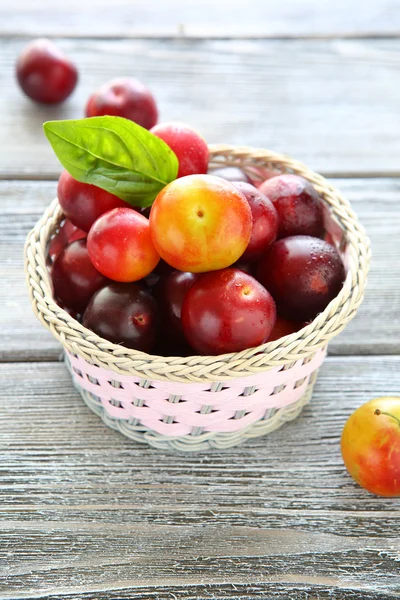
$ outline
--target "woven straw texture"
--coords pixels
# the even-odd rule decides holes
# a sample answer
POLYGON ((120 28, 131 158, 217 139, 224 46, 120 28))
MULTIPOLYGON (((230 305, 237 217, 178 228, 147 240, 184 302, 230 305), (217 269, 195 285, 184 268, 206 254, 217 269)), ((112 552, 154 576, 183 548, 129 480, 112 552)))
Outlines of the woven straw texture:
POLYGON ((314 372, 306 391, 300 399, 287 407, 278 409, 273 408, 264 410, 264 418, 233 433, 220 433, 210 432, 172 437, 159 434, 149 429, 143 425, 113 417, 105 410, 99 398, 78 386, 77 387, 86 405, 103 420, 106 425, 118 431, 127 437, 141 443, 146 443, 156 448, 167 450, 173 450, 186 452, 198 452, 212 448, 223 449, 239 445, 249 439, 262 436, 272 432, 287 422, 293 420, 298 417, 304 407, 311 399, 313 387, 316 377, 316 372, 314 372))
POLYGON ((144 437, 150 442, 163 440, 164 445, 186 446, 188 450, 197 450, 212 443, 218 447, 233 445, 241 438, 269 432, 297 413, 311 394, 317 371, 325 356, 326 349, 321 349, 308 358, 260 373, 216 383, 187 383, 146 380, 130 375, 122 375, 88 363, 81 357, 66 353, 66 358, 74 383, 87 404, 103 417, 107 423, 114 423, 114 427, 130 433, 133 438, 151 430, 153 435, 144 437))
MULTIPOLYGON (((83 380, 90 383, 92 365, 104 373, 112 372, 116 387, 124 387, 119 378, 130 376, 143 388, 155 388, 163 382, 165 400, 179 407, 182 400, 179 386, 183 384, 204 385, 203 392, 215 393, 222 387, 237 387, 237 381, 246 378, 237 395, 242 399, 242 405, 237 404, 226 420, 238 419, 242 425, 214 430, 207 428, 206 419, 195 419, 188 431, 177 428, 176 435, 162 427, 158 431, 135 415, 126 413, 117 415, 113 408, 125 408, 117 398, 104 397, 92 389, 86 389, 72 367, 74 381, 87 404, 112 427, 131 437, 159 447, 169 446, 177 449, 196 450, 212 446, 226 447, 248 438, 264 434, 297 415, 303 406, 310 398, 318 364, 312 372, 297 373, 295 378, 287 376, 292 389, 302 388, 288 401, 271 406, 269 398, 283 390, 264 382, 257 387, 250 380, 266 373, 289 372, 295 365, 304 367, 319 356, 330 340, 339 333, 355 315, 363 297, 370 257, 370 246, 364 230, 346 199, 322 177, 300 163, 289 158, 266 150, 218 145, 210 147, 210 167, 239 166, 256 182, 282 172, 300 174, 312 183, 324 201, 326 231, 335 242, 345 262, 347 276, 341 292, 310 325, 282 339, 236 353, 217 356, 171 357, 157 357, 110 343, 85 328, 58 306, 54 300, 46 262, 47 243, 63 218, 57 199, 53 202, 28 236, 25 247, 26 273, 30 297, 35 314, 61 343, 71 359, 75 357, 87 364, 83 380), (249 418, 246 404, 248 397, 264 387, 265 408, 260 413, 259 406, 256 420, 249 418)), ((214 411, 212 404, 205 400, 199 403, 194 392, 193 403, 198 402, 193 414, 207 416, 214 411)), ((174 425, 176 416, 160 411, 156 420, 160 423, 174 425)), ((130 405, 135 407, 144 401, 134 393, 130 405)), ((111 379, 108 375, 99 379, 105 382, 111 379)))

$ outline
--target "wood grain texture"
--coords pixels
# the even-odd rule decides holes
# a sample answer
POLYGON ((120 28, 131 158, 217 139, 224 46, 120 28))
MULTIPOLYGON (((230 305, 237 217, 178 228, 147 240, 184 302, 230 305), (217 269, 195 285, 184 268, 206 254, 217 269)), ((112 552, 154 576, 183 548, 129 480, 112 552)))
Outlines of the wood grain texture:
POLYGON ((88 96, 102 83, 116 76, 134 76, 145 82, 155 94, 160 108, 160 120, 184 120, 199 129, 210 143, 218 142, 269 148, 294 156, 315 170, 331 175, 399 175, 400 123, 397 110, 400 103, 400 40, 190 40, 186 39, 122 40, 59 40, 59 45, 76 63, 80 70, 80 83, 74 95, 60 107, 35 106, 17 87, 14 76, 14 64, 27 39, 1 39, 0 44, 0 128, 3 134, 0 149, 0 178, 54 179, 59 172, 59 165, 41 129, 45 120, 82 117, 88 96))
POLYGON ((56 183, 15 182, 0 182, 0 275, 2 283, 0 287, 0 321, 1 325, 0 348, 0 360, 25 360, 29 357, 37 356, 39 360, 46 360, 57 359, 60 354, 60 347, 33 315, 25 282, 23 249, 26 236, 38 217, 56 194, 56 183))
MULTIPOLYGON (((331 354, 394 354, 400 352, 400 322, 398 309, 400 305, 400 247, 397 240, 400 229, 400 216, 398 205, 400 190, 400 179, 362 179, 356 180, 335 180, 335 184, 348 196, 372 240, 373 258, 366 296, 357 316, 341 335, 333 340, 329 347, 331 354)), ((23 272, 23 245, 27 233, 56 194, 56 182, 11 182, 0 182, 0 276, 3 284, 0 288, 0 360, 6 361, 45 360, 56 360, 60 354, 60 345, 34 317, 30 305, 23 272)))
POLYGON ((283 583, 282 578, 269 576, 268 581, 246 584, 236 582, 232 583, 225 582, 218 584, 202 583, 172 584, 167 583, 155 586, 137 585, 133 588, 110 590, 103 592, 96 592, 95 596, 90 592, 86 593, 76 589, 75 593, 58 593, 49 595, 34 591, 31 595, 22 595, 2 596, 3 600, 18 600, 24 598, 29 598, 53 600, 166 600, 224 600, 228 598, 232 600, 391 600, 400 597, 396 592, 389 591, 385 592, 370 591, 356 586, 350 587, 344 586, 340 588, 329 586, 326 578, 324 584, 299 582, 283 583))
POLYGON ((252 440, 240 448, 188 456, 162 452, 134 443, 108 428, 85 407, 71 383, 64 365, 57 363, 0 364, 1 432, 0 545, 0 598, 108 598, 198 598, 396 598, 400 593, 398 570, 400 555, 400 511, 397 499, 376 498, 355 485, 345 471, 340 457, 339 440, 344 421, 353 409, 372 395, 393 394, 400 386, 400 357, 331 357, 323 364, 312 401, 298 420, 261 439, 252 440))
POLYGON ((86 36, 152 36, 156 35, 175 36, 289 36, 360 35, 396 35, 400 29, 400 17, 397 0, 372 0, 365 2, 358 0, 327 0, 317 3, 312 0, 282 0, 278 3, 267 0, 250 0, 244 3, 239 0, 193 0, 186 2, 179 0, 171 0, 167 3, 161 0, 145 3, 138 0, 117 0, 111 4, 106 0, 71 0, 67 3, 56 3, 49 0, 33 3, 29 0, 17 0, 13 4, 2 3, 0 7, 0 34, 41 36, 46 35, 53 37, 59 35, 86 36))
POLYGON ((399 596, 396 592, 390 591, 385 592, 368 591, 349 582, 350 587, 343 586, 339 589, 331 586, 327 583, 328 578, 324 578, 324 584, 312 582, 299 582, 283 583, 282 578, 268 576, 268 582, 247 583, 231 583, 225 582, 218 584, 202 583, 172 584, 167 583, 155 586, 139 585, 125 589, 110 589, 105 592, 96 592, 95 598, 91 592, 84 593, 78 589, 71 594, 62 592, 50 595, 35 592, 31 594, 3 596, 4 600, 18 600, 24 598, 35 598, 35 600, 91 600, 133 600, 227 600, 282 600, 393 600, 399 596))

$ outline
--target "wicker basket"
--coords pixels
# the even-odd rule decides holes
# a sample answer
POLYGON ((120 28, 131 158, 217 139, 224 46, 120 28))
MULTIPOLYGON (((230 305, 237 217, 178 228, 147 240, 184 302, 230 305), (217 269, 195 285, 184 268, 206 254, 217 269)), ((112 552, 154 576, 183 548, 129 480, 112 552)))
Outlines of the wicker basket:
POLYGON ((57 200, 53 202, 28 236, 25 249, 27 282, 34 311, 40 320, 62 344, 73 380, 87 405, 111 427, 131 438, 161 448, 195 451, 212 447, 223 448, 235 445, 249 438, 264 435, 297 416, 310 398, 318 369, 324 358, 329 340, 338 334, 354 316, 362 300, 369 265, 370 249, 368 238, 346 199, 323 178, 296 161, 266 150, 221 145, 210 147, 211 168, 222 166, 239 166, 255 180, 262 180, 271 173, 286 172, 299 174, 311 181, 324 200, 324 219, 326 231, 340 252, 347 271, 345 283, 339 294, 313 322, 298 332, 275 341, 237 353, 215 356, 173 357, 157 357, 110 343, 85 328, 57 305, 53 298, 51 284, 46 266, 46 250, 49 239, 56 229, 63 216, 57 200))

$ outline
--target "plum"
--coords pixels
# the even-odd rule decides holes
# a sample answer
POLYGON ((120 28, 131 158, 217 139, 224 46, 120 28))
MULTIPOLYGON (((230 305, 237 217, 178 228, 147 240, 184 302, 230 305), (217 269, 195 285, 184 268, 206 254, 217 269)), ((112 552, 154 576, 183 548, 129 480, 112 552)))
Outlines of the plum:
POLYGON ((117 282, 131 282, 138 281, 147 276, 153 271, 160 259, 151 239, 149 221, 145 216, 130 208, 115 208, 101 215, 92 226, 88 235, 87 244, 90 259, 97 269, 107 277, 117 282))
POLYGON ((87 102, 85 111, 86 117, 103 116, 103 115, 118 116, 131 120, 145 128, 150 129, 157 123, 158 117, 158 109, 153 95, 147 87, 141 82, 134 78, 125 77, 113 79, 102 86, 90 96, 87 102))
POLYGON ((65 100, 74 90, 78 80, 78 72, 75 66, 59 49, 53 42, 47 39, 38 39, 33 41, 24 48, 17 61, 16 68, 16 74, 19 85, 26 95, 33 100, 40 103, 51 104, 59 103, 65 100))
POLYGON ((182 322, 184 334, 190 345, 201 354, 214 355, 232 352, 239 352, 245 349, 263 344, 268 338, 273 328, 276 317, 276 309, 274 301, 269 293, 256 279, 240 270, 232 268, 228 268, 204 274, 192 284, 184 299, 182 309, 182 322))
POLYGON ((147 352, 151 351, 156 341, 158 321, 158 314, 156 302, 150 293, 134 283, 111 283, 100 290, 92 298, 83 315, 83 325, 105 339, 129 348, 147 352))
POLYGON ((190 287, 200 276, 194 273, 173 270, 162 276, 156 285, 154 293, 157 300, 160 312, 160 318, 164 333, 168 337, 172 337, 175 343, 179 343, 179 345, 183 345, 185 341, 181 320, 182 305, 185 297, 190 287))
POLYGON ((321 238, 323 237, 324 229, 322 207, 320 198, 312 184, 305 179, 296 175, 286 174, 270 178, 261 184, 258 189, 271 200, 278 214, 279 225, 278 226, 278 238, 282 238, 297 235, 308 235, 321 238))
POLYGON ((245 197, 251 209, 253 221, 251 236, 249 244, 240 259, 242 261, 253 261, 261 256, 268 246, 274 242, 277 236, 278 228, 278 214, 272 202, 259 190, 249 183, 241 182, 233 182, 233 184, 245 197))
POLYGON ((276 303, 279 315, 291 321, 298 322, 310 321, 326 308, 329 303, 339 292, 342 287, 345 277, 345 270, 340 256, 335 248, 323 240, 309 236, 298 235, 281 239, 275 242, 260 259, 257 266, 257 278, 270 292, 276 303))
POLYGON ((57 191, 58 199, 61 207, 66 217, 75 225, 84 231, 88 232, 95 221, 104 213, 114 208, 121 207, 130 208, 130 205, 116 196, 96 186, 76 181, 65 169, 62 173, 59 179, 57 191))
POLYGON ((57 257, 52 267, 52 281, 55 295, 66 307, 75 311, 79 314, 82 314, 94 293, 110 281, 105 277, 95 268, 90 260, 85 239, 80 239, 69 244, 63 249, 57 257))
POLYGON ((179 162, 178 178, 188 175, 199 174, 206 174, 208 167, 209 153, 207 144, 203 137, 193 128, 183 123, 164 123, 155 126, 151 130, 152 133, 161 139, 170 147, 177 157, 179 162))

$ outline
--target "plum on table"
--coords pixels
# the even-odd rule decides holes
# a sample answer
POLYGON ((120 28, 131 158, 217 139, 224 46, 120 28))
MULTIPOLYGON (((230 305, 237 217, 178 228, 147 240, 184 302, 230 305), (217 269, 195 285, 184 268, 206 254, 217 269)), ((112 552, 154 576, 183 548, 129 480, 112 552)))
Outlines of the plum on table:
POLYGON ((105 116, 103 115, 118 116, 131 120, 145 128, 150 129, 157 123, 158 117, 158 109, 153 95, 147 87, 141 82, 134 78, 124 77, 126 78, 117 78, 105 83, 88 98, 85 111, 86 117, 105 116))
POLYGON ((34 101, 47 104, 55 104, 64 101, 74 90, 78 80, 78 70, 71 60, 66 57, 56 45, 48 39, 41 38, 33 41, 24 48, 19 57, 16 64, 16 74, 19 85, 25 94, 34 101))

